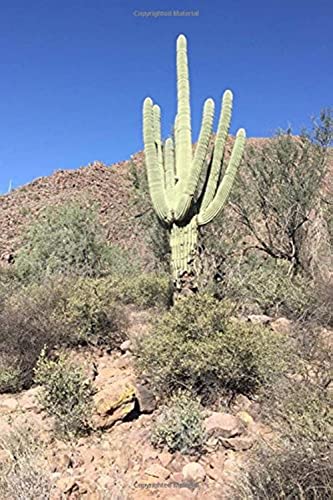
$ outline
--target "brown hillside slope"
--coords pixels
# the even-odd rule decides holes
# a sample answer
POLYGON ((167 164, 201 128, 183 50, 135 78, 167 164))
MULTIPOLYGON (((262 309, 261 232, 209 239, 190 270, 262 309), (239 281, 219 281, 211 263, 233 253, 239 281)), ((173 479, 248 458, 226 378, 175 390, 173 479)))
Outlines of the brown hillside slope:
MULTIPOLYGON (((137 209, 133 202, 133 193, 132 186, 129 176, 129 167, 132 160, 138 166, 143 165, 143 152, 132 155, 132 159, 109 166, 96 162, 75 170, 57 170, 51 176, 38 178, 6 195, 0 196, 0 264, 10 261, 17 251, 27 228, 31 222, 35 220, 39 212, 46 207, 69 203, 74 200, 84 200, 88 205, 98 202, 100 220, 106 231, 108 241, 123 246, 134 248, 143 257, 149 255, 149 251, 136 217, 137 209)), ((268 139, 258 138, 247 139, 247 146, 259 147, 268 139)))

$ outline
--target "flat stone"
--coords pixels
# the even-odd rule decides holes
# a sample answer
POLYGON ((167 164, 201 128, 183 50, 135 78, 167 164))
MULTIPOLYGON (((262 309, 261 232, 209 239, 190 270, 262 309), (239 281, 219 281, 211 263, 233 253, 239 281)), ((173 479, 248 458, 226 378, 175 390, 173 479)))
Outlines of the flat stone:
POLYGON ((240 437, 237 436, 232 438, 227 439, 223 439, 222 443, 224 447, 229 448, 235 451, 245 451, 249 449, 253 446, 254 442, 254 441, 253 437, 248 436, 244 436, 240 437))
POLYGON ((230 414, 217 412, 215 412, 204 420, 204 427, 209 438, 213 435, 225 438, 229 438, 241 434, 242 430, 242 425, 240 419, 230 414))
POLYGON ((145 474, 162 480, 165 480, 170 477, 170 471, 164 467, 157 463, 150 465, 145 471, 145 474))
POLYGON ((164 451, 158 455, 158 458, 160 462, 163 467, 167 467, 171 463, 173 459, 173 455, 167 451, 164 451))

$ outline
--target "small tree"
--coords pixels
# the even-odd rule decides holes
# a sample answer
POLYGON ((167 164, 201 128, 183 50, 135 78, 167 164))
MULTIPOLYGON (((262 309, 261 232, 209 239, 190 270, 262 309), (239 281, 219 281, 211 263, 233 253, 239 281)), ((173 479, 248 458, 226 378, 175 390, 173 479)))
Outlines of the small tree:
POLYGON ((232 206, 238 215, 240 221, 246 228, 254 243, 251 247, 263 252, 276 259, 282 259, 290 262, 290 272, 294 272, 302 267, 301 256, 301 249, 306 233, 307 224, 313 220, 317 208, 322 196, 323 181, 327 172, 333 135, 333 119, 331 110, 323 110, 318 123, 314 122, 314 126, 310 134, 305 131, 299 136, 293 136, 290 130, 278 133, 275 138, 266 142, 259 148, 249 147, 244 158, 245 163, 239 182, 239 189, 235 194, 232 206))

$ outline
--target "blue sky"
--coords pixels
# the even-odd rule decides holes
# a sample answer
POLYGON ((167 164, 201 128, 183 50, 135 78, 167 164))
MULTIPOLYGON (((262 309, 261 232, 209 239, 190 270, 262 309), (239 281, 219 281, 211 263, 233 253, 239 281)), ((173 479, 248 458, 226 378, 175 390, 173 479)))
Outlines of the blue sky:
POLYGON ((327 0, 151 0, 0 0, 0 192, 6 192, 10 179, 15 187, 60 168, 76 168, 95 160, 111 163, 126 159, 142 147, 141 108, 143 99, 149 94, 162 106, 163 132, 166 136, 171 129, 176 107, 175 92, 175 39, 180 32, 189 38, 193 140, 197 137, 202 105, 205 97, 213 97, 218 104, 222 93, 227 87, 234 91, 234 111, 231 132, 244 125, 249 136, 270 136, 277 128, 292 125, 295 131, 308 124, 310 116, 318 113, 321 107, 333 105, 333 28, 333 1, 327 0), (199 16, 146 18, 133 13, 160 10, 199 10, 199 16))

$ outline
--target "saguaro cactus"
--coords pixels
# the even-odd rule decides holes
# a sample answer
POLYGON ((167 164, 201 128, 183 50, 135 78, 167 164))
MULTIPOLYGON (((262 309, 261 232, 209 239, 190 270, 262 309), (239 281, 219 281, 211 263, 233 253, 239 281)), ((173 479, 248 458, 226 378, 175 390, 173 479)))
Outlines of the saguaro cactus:
POLYGON ((222 178, 221 173, 226 142, 231 119, 233 95, 229 89, 224 92, 220 117, 214 147, 206 173, 206 178, 200 193, 198 191, 203 169, 206 162, 214 115, 214 101, 210 98, 205 101, 200 133, 194 154, 192 149, 190 95, 187 52, 187 41, 184 35, 180 35, 177 40, 177 90, 178 104, 174 130, 174 140, 170 137, 162 145, 161 134, 161 110, 148 96, 144 101, 143 110, 143 128, 145 159, 149 189, 153 206, 160 221, 168 227, 170 232, 171 264, 174 279, 176 283, 184 276, 196 275, 195 257, 197 253, 198 228, 212 221, 222 210, 226 202, 234 181, 243 153, 245 141, 245 129, 238 130, 228 165, 222 178))

